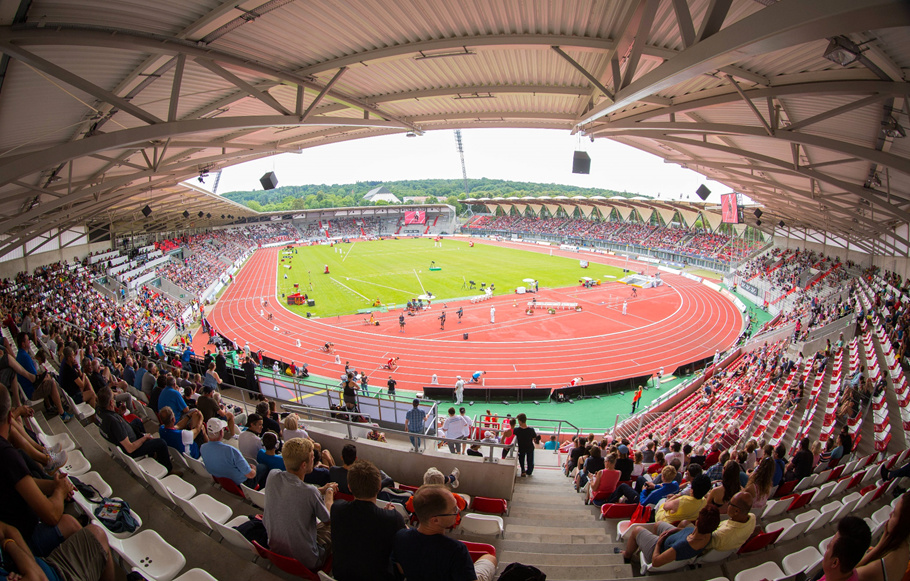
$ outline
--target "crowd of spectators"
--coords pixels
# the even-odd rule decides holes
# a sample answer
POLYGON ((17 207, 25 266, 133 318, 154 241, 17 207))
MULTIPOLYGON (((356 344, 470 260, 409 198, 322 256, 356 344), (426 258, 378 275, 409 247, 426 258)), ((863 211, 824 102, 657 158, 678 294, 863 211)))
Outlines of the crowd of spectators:
POLYGON ((545 235, 577 240, 596 240, 669 252, 693 258, 712 259, 727 263, 742 259, 762 246, 761 241, 748 241, 725 234, 711 233, 701 229, 676 226, 661 226, 637 222, 617 222, 586 219, 521 217, 515 216, 477 216, 463 226, 463 230, 493 230, 535 235, 545 235))

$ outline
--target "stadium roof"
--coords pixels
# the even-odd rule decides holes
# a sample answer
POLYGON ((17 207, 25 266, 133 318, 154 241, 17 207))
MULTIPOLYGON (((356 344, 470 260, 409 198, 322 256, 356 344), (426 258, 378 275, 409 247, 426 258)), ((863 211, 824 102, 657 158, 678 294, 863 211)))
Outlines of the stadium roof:
POLYGON ((189 225, 182 213, 200 208, 212 216, 193 225, 218 224, 252 212, 179 184, 231 164, 330 143, 372 136, 456 128, 530 127, 580 131, 593 138, 608 138, 648 151, 721 182, 767 206, 762 228, 770 231, 778 221, 831 235, 867 251, 906 255, 910 217, 910 150, 906 72, 910 66, 910 10, 905 0, 496 0, 335 0, 312 2, 285 0, 77 1, 21 0, 0 3, 0 243, 0 256, 51 229, 86 224, 121 232, 189 225), (154 210, 148 219, 139 212, 147 203, 154 210))

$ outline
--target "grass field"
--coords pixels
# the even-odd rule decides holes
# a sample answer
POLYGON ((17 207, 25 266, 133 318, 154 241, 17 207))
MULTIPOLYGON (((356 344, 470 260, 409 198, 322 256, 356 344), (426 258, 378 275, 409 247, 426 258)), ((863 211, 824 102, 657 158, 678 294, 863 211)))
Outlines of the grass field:
POLYGON ((302 315, 307 311, 321 317, 349 314, 371 307, 377 298, 384 306, 403 305, 409 300, 429 292, 439 301, 478 296, 480 283, 495 284, 495 295, 511 293, 519 286, 528 286, 522 279, 538 279, 540 287, 557 288, 575 286, 583 276, 604 280, 614 280, 606 277, 623 278, 622 269, 598 264, 582 270, 577 259, 557 257, 539 253, 478 244, 471 248, 467 242, 445 239, 441 248, 435 248, 431 238, 388 240, 296 248, 298 254, 284 255, 278 269, 278 295, 296 293, 295 284, 317 302, 315 307, 295 306, 288 308, 302 315), (470 290, 464 281, 475 280, 478 289, 470 290), (327 264, 330 271, 329 275, 322 274, 327 264), (440 267, 439 271, 429 271, 431 266, 440 267))

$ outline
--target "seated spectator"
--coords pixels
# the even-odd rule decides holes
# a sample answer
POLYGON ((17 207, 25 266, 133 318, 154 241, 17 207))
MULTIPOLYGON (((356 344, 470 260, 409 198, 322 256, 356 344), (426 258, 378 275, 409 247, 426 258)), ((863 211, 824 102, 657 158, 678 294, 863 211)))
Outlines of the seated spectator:
POLYGON ((621 501, 627 503, 637 503, 643 505, 656 504, 659 500, 679 491, 679 486, 676 480, 677 472, 673 466, 665 466, 662 470, 659 476, 661 483, 656 485, 654 482, 643 482, 640 494, 637 492, 631 486, 625 483, 620 484, 609 500, 610 503, 616 503, 621 501))
MULTIPOLYGON (((824 574, 819 581, 855 581, 859 578, 856 568, 864 556, 871 542, 871 532, 869 527, 863 519, 855 516, 845 516, 837 524, 837 531, 828 545, 822 560, 822 567, 824 574)), ((881 563, 876 565, 882 567, 881 563)))
POLYGON ((446 487, 423 485, 413 496, 413 505, 419 521, 417 529, 401 529, 395 535, 392 556, 392 560, 399 572, 410 581, 437 581, 444 578, 453 581, 467 581, 475 579, 482 581, 492 581, 496 568, 496 558, 488 554, 481 556, 474 564, 464 543, 446 536, 446 531, 454 526, 459 513, 456 497, 446 487))
POLYGON ((48 555, 43 558, 34 556, 19 530, 8 524, 0 522, 0 578, 7 579, 62 581, 69 580, 88 580, 111 581, 115 580, 115 570, 106 533, 102 528, 96 525, 89 525, 69 536, 48 555))
POLYGON ((285 470, 285 465, 282 455, 277 453, 278 436, 271 432, 263 434, 262 441, 264 448, 259 450, 256 459, 259 465, 256 472, 260 474, 259 478, 260 484, 264 486, 268 473, 273 470, 285 470))
POLYGON ((615 468, 621 473, 620 480, 623 481, 631 480, 635 465, 634 461, 629 456, 630 452, 627 445, 622 444, 617 447, 618 457, 615 463, 615 468))
POLYGON ((667 464, 665 460, 665 454, 661 451, 656 451, 654 457, 654 462, 646 468, 646 474, 652 474, 659 473, 667 464))
POLYGON ((72 399, 77 404, 82 403, 86 403, 95 408, 97 402, 95 392, 87 376, 80 370, 76 360, 76 355, 74 351, 71 347, 64 347, 63 354, 64 359, 60 367, 60 375, 61 387, 72 399))
POLYGON ((374 441, 382 443, 386 443, 386 438, 384 432, 379 431, 379 425, 374 423, 375 424, 371 424, 371 431, 367 435, 368 440, 374 441))
POLYGON ((291 413, 285 417, 281 434, 281 438, 286 441, 295 437, 308 439, 309 437, 306 431, 299 422, 299 416, 295 413, 291 413))
MULTIPOLYGON (((18 337, 18 345, 19 349, 15 360, 35 381, 21 374, 17 375, 18 382, 28 399, 35 401, 43 399, 48 399, 52 402, 61 418, 65 421, 69 421, 73 416, 65 411, 59 391, 59 387, 54 379, 47 374, 40 371, 30 353, 30 337, 21 331, 18 337)), ((13 397, 14 402, 18 402, 18 397, 13 397)), ((19 395, 14 392, 11 396, 19 395)))
POLYGON ((171 447, 181 453, 186 453, 195 459, 199 459, 200 453, 198 440, 204 443, 206 439, 204 425, 199 414, 196 422, 191 422, 188 429, 181 429, 176 426, 175 415, 169 406, 164 406, 158 414, 160 423, 159 430, 160 437, 171 447))
POLYGON ((240 434, 238 441, 238 447, 244 457, 253 459, 257 458, 259 452, 263 447, 261 436, 262 434, 262 418, 256 413, 248 415, 247 422, 247 429, 240 434))
POLYGON ((282 432, 282 427, 274 417, 270 405, 275 402, 259 402, 256 406, 256 413, 259 414, 263 421, 263 431, 270 431, 279 436, 282 432))
POLYGON ((286 471, 271 471, 267 481, 263 522, 267 530, 270 549, 282 555, 296 559, 312 571, 320 569, 332 551, 330 519, 330 512, 338 485, 331 482, 320 488, 304 482, 303 478, 314 468, 313 444, 307 439, 295 438, 284 443, 283 454, 286 471))
POLYGON ((625 549, 615 547, 613 552, 622 553, 626 562, 630 561, 637 551, 641 550, 645 561, 657 568, 675 561, 685 561, 700 555, 708 546, 714 533, 720 523, 720 515, 715 507, 708 505, 700 510, 694 526, 688 526, 680 529, 666 522, 643 525, 637 525, 627 533, 628 538, 625 549))
POLYGON ((813 468, 813 455, 810 449, 810 441, 807 436, 800 441, 799 449, 785 469, 784 481, 800 480, 812 474, 813 468))
POLYGON ((617 459, 615 454, 609 454, 605 460, 603 469, 597 472, 594 477, 589 483, 589 487, 585 489, 586 497, 586 504, 593 502, 598 505, 596 497, 605 499, 598 504, 603 504, 607 498, 612 495, 621 479, 622 474, 616 467, 617 459))
POLYGON ((99 431, 106 440, 118 446, 129 456, 135 458, 150 456, 167 469, 169 473, 181 474, 174 470, 171 462, 167 443, 159 438, 154 438, 143 430, 141 421, 127 423, 120 411, 116 408, 113 394, 109 388, 104 388, 98 395, 98 405, 96 412, 100 422, 99 431))
POLYGON ((740 492, 731 499, 728 508, 728 519, 724 520, 712 535, 710 548, 717 551, 737 550, 756 533, 756 515, 750 512, 754 506, 752 496, 747 492, 740 492))
POLYGON ((466 453, 467 455, 477 457, 483 457, 483 453, 480 450, 480 444, 472 444, 468 449, 466 453))
POLYGON ((885 531, 875 546, 867 552, 856 568, 860 581, 888 581, 888 579, 901 579, 906 573, 910 559, 910 546, 907 541, 910 536, 910 494, 904 493, 899 498, 885 526, 885 531))
POLYGON ((691 482, 690 494, 683 494, 669 497, 658 509, 655 516, 655 521, 672 523, 684 520, 692 520, 696 518, 699 512, 707 502, 705 497, 711 489, 711 479, 702 473, 691 482))
POLYGON ((786 464, 786 449, 783 444, 779 444, 777 447, 773 448, 773 457, 775 464, 775 472, 773 478, 773 485, 778 486, 783 480, 786 464))
POLYGON ((752 506, 753 509, 761 509, 765 507, 770 496, 773 485, 773 478, 776 465, 772 459, 767 457, 762 459, 757 468, 750 474, 746 485, 742 490, 749 493, 753 499, 752 506))
POLYGON ((630 475, 630 479, 636 480, 644 474, 645 467, 644 464, 644 454, 640 451, 636 451, 634 457, 634 462, 632 471, 630 475))
POLYGON ((548 440, 543 446, 543 449, 548 450, 554 451, 558 450, 559 446, 556 435, 551 435, 548 440))
POLYGON ((29 546, 36 555, 46 557, 66 539, 80 530, 81 526, 75 518, 64 513, 64 503, 72 494, 74 487, 65 474, 58 473, 53 480, 37 479, 32 476, 23 457, 8 441, 10 433, 11 398, 6 387, 0 384, 0 499, 0 520, 18 529, 27 540, 29 546))
POLYGON ((605 462, 602 456, 603 450, 598 446, 593 446, 590 451, 590 455, 585 462, 582 468, 578 473, 575 480, 575 491, 578 492, 586 487, 589 478, 593 478, 596 473, 603 470, 605 466, 605 462))
POLYGON ((215 397, 215 390, 210 386, 205 386, 200 397, 197 399, 197 409, 202 413, 204 421, 207 423, 211 418, 216 417, 223 420, 226 423, 228 432, 227 438, 233 438, 237 432, 235 425, 235 421, 234 414, 225 408, 215 397))
POLYGON ((722 477, 721 484, 710 491, 707 497, 707 501, 717 508, 721 514, 727 514, 727 510, 729 503, 733 496, 739 492, 742 488, 740 477, 741 469, 740 465, 734 460, 729 460, 724 466, 722 477))
POLYGON ((334 555, 332 575, 339 581, 358 581, 362 579, 374 579, 378 581, 392 581, 396 578, 392 571, 390 558, 396 532, 405 528, 404 518, 388 504, 383 508, 377 507, 377 497, 381 489, 381 474, 378 468, 368 461, 357 460, 348 468, 347 483, 355 499, 352 503, 341 500, 333 502, 331 509, 331 536, 334 555))
POLYGON ((184 429, 190 426, 202 426, 204 423, 203 415, 198 409, 190 410, 177 386, 176 378, 169 375, 166 379, 166 386, 158 398, 158 412, 165 406, 170 407, 175 418, 175 426, 179 429, 184 429))
POLYGON ((330 480, 338 485, 338 491, 344 494, 351 494, 347 482, 347 475, 348 469, 352 466, 356 459, 356 448, 353 444, 348 444, 343 447, 341 455, 342 459, 342 466, 334 466, 329 469, 330 480))
POLYGON ((255 489, 257 485, 256 476, 256 468, 250 465, 237 448, 232 447, 223 441, 227 434, 227 423, 217 417, 212 417, 206 423, 207 434, 209 441, 200 447, 200 453, 207 471, 216 478, 226 478, 239 485, 243 484, 255 489))

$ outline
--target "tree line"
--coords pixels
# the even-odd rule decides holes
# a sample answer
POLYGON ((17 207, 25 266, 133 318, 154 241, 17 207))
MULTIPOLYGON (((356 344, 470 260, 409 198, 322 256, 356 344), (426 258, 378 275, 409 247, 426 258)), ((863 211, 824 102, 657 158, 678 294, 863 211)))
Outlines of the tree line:
POLYGON ((424 198, 423 204, 445 203, 454 206, 459 214, 465 206, 460 202, 469 197, 502 197, 577 196, 632 197, 639 194, 596 188, 588 188, 559 184, 548 184, 481 178, 468 181, 468 194, 464 190, 464 181, 460 179, 433 179, 386 181, 365 181, 347 184, 316 184, 284 186, 271 190, 225 192, 223 197, 242 204, 255 211, 287 211, 359 206, 384 205, 388 202, 370 202, 363 199, 368 192, 382 185, 400 200, 409 197, 424 198))

